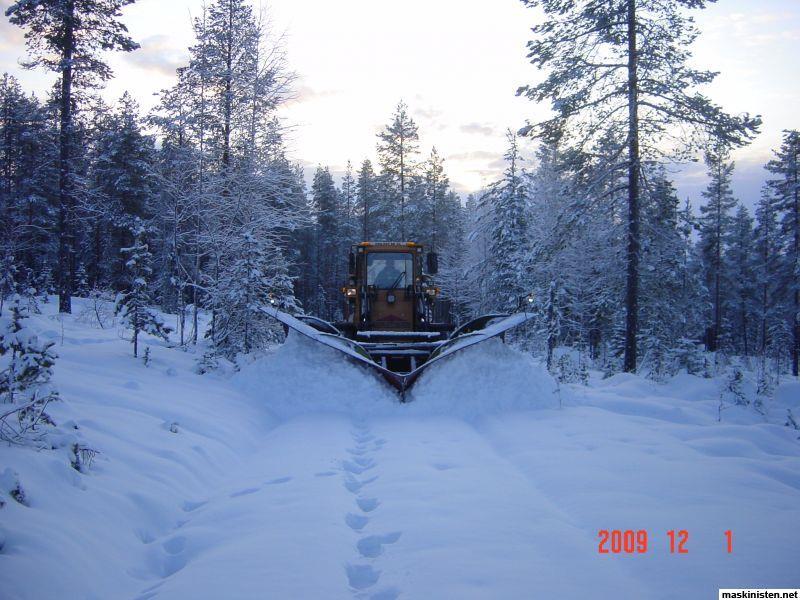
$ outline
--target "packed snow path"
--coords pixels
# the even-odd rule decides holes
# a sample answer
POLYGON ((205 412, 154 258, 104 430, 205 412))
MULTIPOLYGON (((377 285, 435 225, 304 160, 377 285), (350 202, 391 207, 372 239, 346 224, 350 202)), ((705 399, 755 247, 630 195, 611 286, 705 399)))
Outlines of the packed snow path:
POLYGON ((526 590, 560 590, 577 598, 588 582, 582 577, 565 578, 565 569, 592 574, 592 581, 603 589, 644 593, 645 587, 619 564, 601 564, 594 553, 595 535, 580 528, 514 465, 499 455, 483 435, 462 421, 438 417, 423 421, 407 418, 354 421, 344 418, 308 416, 296 418, 275 429, 233 484, 215 496, 194 499, 185 503, 186 516, 176 529, 149 541, 149 566, 136 574, 149 580, 138 598, 253 597, 254 590, 268 590, 283 598, 368 598, 427 597, 433 589, 454 597, 522 597, 526 590))
MULTIPOLYGON (((721 587, 797 587, 800 551, 800 440, 780 419, 787 406, 797 407, 800 385, 791 382, 778 390, 771 417, 765 420, 750 409, 730 408, 717 423, 718 381, 682 376, 663 386, 625 375, 556 391, 551 379, 531 360, 496 341, 464 352, 420 379, 410 404, 400 405, 387 385, 332 351, 297 338, 233 375, 192 373, 195 356, 152 342, 150 367, 133 360, 116 331, 96 330, 66 319, 56 380, 66 401, 52 410, 59 424, 74 424, 81 441, 102 451, 87 474, 77 474, 62 453, 0 448, 0 476, 12 468, 25 488, 29 507, 10 501, 0 511, 0 577, 3 600, 73 597, 98 599, 403 598, 583 598, 709 598, 721 587), (599 529, 648 530, 650 546, 645 554, 598 554, 599 529), (688 555, 670 554, 666 531, 689 530, 688 555), (725 551, 725 530, 734 531, 734 553, 725 551)), ((37 316, 41 335, 61 341, 61 323, 37 316)))

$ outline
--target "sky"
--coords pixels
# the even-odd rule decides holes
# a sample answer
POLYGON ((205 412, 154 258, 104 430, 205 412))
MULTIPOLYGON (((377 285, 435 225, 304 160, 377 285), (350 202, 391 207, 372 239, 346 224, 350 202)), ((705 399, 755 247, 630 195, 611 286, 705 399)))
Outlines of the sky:
MULTIPOLYGON (((280 110, 288 128, 290 154, 310 172, 321 163, 340 176, 349 160, 356 169, 365 158, 375 159, 376 133, 388 123, 399 100, 405 101, 420 130, 420 158, 426 157, 433 145, 443 157, 453 188, 464 194, 481 189, 502 173, 506 131, 547 116, 548 109, 514 94, 519 85, 536 82, 541 75, 527 62, 525 44, 539 15, 516 0, 277 0, 255 0, 255 6, 268 12, 274 34, 283 38, 290 66, 297 75, 295 98, 280 110)), ((734 193, 752 207, 767 173, 762 168, 780 142, 781 130, 800 128, 800 80, 796 66, 800 52, 800 0, 722 0, 694 13, 702 34, 694 46, 694 66, 721 72, 717 79, 703 91, 730 112, 760 114, 764 121, 761 134, 750 146, 735 151, 734 193)), ((124 20, 141 49, 132 53, 110 55, 109 61, 116 75, 103 94, 112 101, 128 89, 146 110, 154 105, 157 91, 173 84, 175 68, 185 63, 192 40, 191 17, 199 14, 203 0, 139 0, 124 10, 124 20)), ((18 62, 26 56, 22 32, 0 18, 0 66, 19 78, 26 89, 42 93, 54 79, 53 73, 24 71, 18 62)), ((674 171, 679 194, 697 201, 707 179, 700 162, 674 171)), ((0 0, 3 11, 12 1, 0 0)))

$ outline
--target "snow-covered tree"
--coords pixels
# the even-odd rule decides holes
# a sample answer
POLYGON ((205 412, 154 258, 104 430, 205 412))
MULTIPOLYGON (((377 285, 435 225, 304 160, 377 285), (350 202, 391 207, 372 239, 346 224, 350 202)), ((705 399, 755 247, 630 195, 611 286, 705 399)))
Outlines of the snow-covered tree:
POLYGON ((780 212, 781 232, 782 242, 786 255, 781 275, 788 299, 788 324, 792 333, 791 351, 792 373, 796 378, 800 373, 800 130, 785 131, 781 146, 775 153, 775 157, 767 163, 766 168, 776 178, 768 180, 768 185, 776 201, 776 206, 780 212))
POLYGON ((657 159, 666 152, 680 156, 698 144, 702 130, 710 130, 730 146, 745 143, 758 128, 759 118, 729 116, 696 90, 697 86, 710 82, 716 74, 689 67, 690 46, 698 34, 685 8, 704 8, 705 0, 576 0, 565 3, 561 0, 522 0, 526 6, 542 8, 546 18, 532 28, 536 38, 528 43, 528 57, 532 64, 546 71, 545 78, 539 84, 522 87, 518 92, 537 102, 550 100, 555 114, 551 119, 526 127, 523 131, 552 141, 568 130, 571 144, 582 150, 591 150, 603 138, 617 140, 617 144, 602 155, 610 173, 622 165, 627 171, 627 228, 625 312, 624 369, 632 373, 637 368, 637 353, 641 240, 641 172, 643 161, 657 159))
POLYGON ((527 229, 527 200, 521 165, 521 158, 516 134, 510 131, 507 134, 508 147, 505 154, 506 168, 502 179, 489 187, 482 201, 487 204, 490 215, 489 231, 491 260, 490 285, 494 296, 493 309, 500 311, 516 311, 520 297, 527 291, 524 270, 524 259, 527 249, 526 237, 527 229))
POLYGON ((374 235, 374 227, 373 218, 377 202, 377 192, 376 177, 374 173, 371 161, 365 159, 358 173, 357 184, 357 214, 360 218, 361 224, 360 232, 361 232, 362 241, 366 241, 370 240, 370 236, 374 235))
POLYGON ((6 310, 0 317, 0 439, 13 443, 22 443, 40 438, 43 426, 54 424, 46 412, 47 405, 59 397, 51 383, 52 371, 57 355, 52 349, 54 342, 41 342, 25 322, 29 315, 27 305, 19 295, 13 295, 6 310))
POLYGON ((146 235, 146 229, 143 223, 137 220, 133 225, 132 233, 134 241, 134 246, 120 249, 126 258, 127 284, 125 291, 118 294, 115 305, 115 313, 120 316, 122 325, 132 330, 132 340, 134 357, 138 357, 138 344, 139 334, 143 332, 167 340, 172 329, 164 324, 163 320, 157 312, 151 307, 152 301, 148 285, 148 281, 152 274, 151 262, 152 257, 145 239, 146 235))
POLYGON ((710 182, 702 194, 707 203, 700 207, 700 241, 704 263, 706 284, 709 291, 711 311, 710 324, 707 330, 706 341, 709 351, 719 350, 720 339, 723 334, 723 314, 725 306, 725 292, 728 282, 728 271, 725 259, 726 242, 732 234, 733 220, 731 213, 736 204, 731 187, 731 178, 734 166, 729 157, 729 149, 721 144, 716 144, 706 152, 705 158, 710 182))
POLYGON ((766 356, 774 341, 771 335, 780 319, 781 280, 778 276, 782 262, 780 233, 778 223, 779 206, 769 186, 765 186, 755 212, 756 220, 754 235, 754 282, 756 289, 759 322, 757 351, 762 357, 766 356))
POLYGON ((755 335, 754 327, 757 323, 756 296, 757 290, 756 285, 755 250, 753 226, 753 220, 745 206, 740 203, 734 215, 725 258, 730 282, 730 289, 727 295, 730 329, 729 334, 733 350, 738 354, 748 356, 752 354, 755 348, 755 335))
POLYGON ((112 72, 101 55, 101 51, 118 50, 129 52, 139 47, 127 34, 127 29, 119 19, 122 7, 132 4, 135 0, 17 0, 5 11, 10 21, 26 30, 25 37, 32 59, 27 65, 31 67, 41 66, 60 74, 59 153, 59 311, 70 313, 73 278, 73 256, 75 252, 75 210, 76 206, 74 172, 72 162, 74 155, 73 85, 80 87, 90 87, 108 80, 112 72))
POLYGON ((382 201, 387 218, 388 229, 384 233, 389 237, 405 241, 411 232, 407 227, 406 214, 409 180, 415 171, 414 157, 418 151, 419 129, 409 114, 407 105, 401 101, 397 106, 391 122, 378 135, 378 150, 379 160, 386 187, 383 191, 382 201))
POLYGON ((270 256, 270 248, 253 233, 245 233, 238 248, 232 265, 223 272, 222 301, 218 303, 217 325, 214 330, 213 342, 215 349, 231 359, 241 353, 248 354, 258 348, 263 348, 280 336, 281 332, 275 321, 262 310, 272 300, 281 305, 282 310, 294 312, 298 309, 293 303, 291 283, 279 256, 270 256))
POLYGON ((123 289, 126 268, 120 250, 133 244, 132 225, 135 219, 148 220, 151 216, 153 196, 155 150, 153 138, 142 133, 138 112, 138 105, 127 91, 120 99, 118 107, 111 115, 96 143, 91 171, 93 182, 93 218, 101 220, 96 226, 101 228, 106 247, 93 254, 91 271, 104 274, 97 278, 116 290, 123 289))

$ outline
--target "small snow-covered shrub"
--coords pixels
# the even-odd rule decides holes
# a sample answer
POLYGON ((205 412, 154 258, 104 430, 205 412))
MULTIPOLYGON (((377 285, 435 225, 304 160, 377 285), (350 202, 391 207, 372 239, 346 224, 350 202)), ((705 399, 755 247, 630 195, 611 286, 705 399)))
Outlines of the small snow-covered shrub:
POLYGON ((693 340, 685 338, 678 339, 677 347, 673 349, 671 353, 677 369, 685 369, 688 374, 702 376, 705 372, 706 362, 702 346, 693 340))
POLYGON ((126 291, 118 295, 115 305, 115 314, 119 315, 123 326, 132 330, 133 334, 132 338, 134 357, 138 357, 138 339, 141 331, 168 340, 172 328, 166 325, 158 314, 149 307, 152 302, 148 286, 148 279, 152 273, 151 262, 152 256, 145 241, 146 230, 143 224, 137 220, 134 226, 135 243, 132 247, 120 249, 122 253, 128 257, 126 267, 129 277, 129 286, 126 291))
POLYGON ((208 351, 199 359, 197 361, 195 367, 195 372, 202 375, 219 368, 219 356, 212 351, 208 351))
POLYGON ((580 356, 576 362, 568 353, 563 353, 556 362, 554 375, 559 383, 581 383, 584 385, 588 385, 589 376, 587 363, 580 356))
POLYGON ((18 473, 10 468, 6 468, 0 476, 0 509, 4 504, 2 495, 6 494, 20 504, 28 507, 28 500, 20 481, 18 473))
POLYGON ((46 427, 54 424, 46 412, 47 405, 58 398, 58 393, 51 383, 52 371, 57 355, 52 350, 53 342, 40 342, 35 334, 24 323, 28 317, 28 309, 19 295, 14 295, 8 305, 7 310, 0 318, 0 401, 0 439, 12 443, 24 443, 39 442, 45 435, 46 427))
POLYGON ((74 442, 71 447, 71 455, 70 464, 75 470, 83 473, 87 471, 90 467, 98 453, 98 451, 94 449, 77 442, 74 442))
POLYGON ((737 362, 731 365, 722 392, 722 399, 737 405, 749 405, 749 400, 744 391, 744 372, 739 363, 737 362))
POLYGON ((114 299, 110 292, 95 288, 88 292, 88 297, 86 302, 77 317, 78 322, 93 327, 98 327, 104 329, 113 324, 114 317, 113 308, 114 299))

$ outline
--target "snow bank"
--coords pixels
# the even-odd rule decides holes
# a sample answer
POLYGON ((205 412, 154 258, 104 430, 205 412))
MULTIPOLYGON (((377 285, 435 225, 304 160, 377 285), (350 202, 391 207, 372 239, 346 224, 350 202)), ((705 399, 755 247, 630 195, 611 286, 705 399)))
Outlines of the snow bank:
POLYGON ((431 366, 420 378, 411 392, 408 412, 416 415, 437 414, 455 416, 471 420, 484 415, 513 411, 555 407, 557 403, 555 382, 543 366, 532 358, 504 344, 498 339, 491 339, 479 345, 467 348, 460 352, 431 366))
POLYGON ((408 403, 401 404, 397 393, 376 372, 355 364, 344 355, 291 332, 286 342, 272 353, 246 366, 232 379, 242 391, 262 401, 265 408, 278 418, 285 419, 309 412, 337 412, 355 416, 426 415, 447 415, 471 420, 487 414, 556 406, 555 384, 544 368, 531 358, 496 339, 463 350, 433 365, 423 373, 407 397, 408 403))
POLYGON ((308 412, 335 412, 351 414, 385 414, 398 404, 398 397, 388 385, 366 368, 355 364, 342 353, 317 343, 301 335, 291 332, 285 343, 272 353, 245 366, 232 380, 235 386, 261 403, 265 410, 284 420, 308 412))

